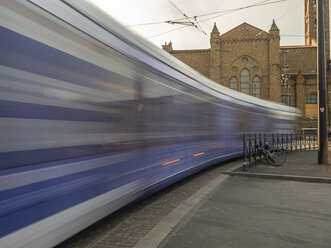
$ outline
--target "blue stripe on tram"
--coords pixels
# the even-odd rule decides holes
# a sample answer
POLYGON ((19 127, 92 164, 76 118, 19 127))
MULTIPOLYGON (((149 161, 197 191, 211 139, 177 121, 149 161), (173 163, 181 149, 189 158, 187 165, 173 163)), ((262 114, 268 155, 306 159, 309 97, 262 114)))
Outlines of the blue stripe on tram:
POLYGON ((29 150, 0 153, 0 170, 18 167, 51 161, 56 161, 66 159, 77 158, 90 155, 101 154, 109 152, 109 148, 102 144, 98 145, 84 145, 78 146, 60 147, 45 149, 29 150))
POLYGON ((17 69, 41 75, 59 80, 65 81, 89 87, 91 86, 95 89, 110 90, 110 88, 101 86, 100 84, 94 84, 95 79, 101 80, 108 83, 110 78, 112 84, 116 83, 122 86, 128 83, 129 79, 73 56, 22 35, 0 26, 0 64, 17 69))
POLYGON ((124 121, 123 115, 119 116, 114 114, 96 111, 89 110, 85 110, 69 108, 53 106, 20 102, 8 101, 0 100, 0 117, 15 118, 37 119, 56 120, 82 121, 105 122, 110 122, 115 123, 120 121, 124 121))

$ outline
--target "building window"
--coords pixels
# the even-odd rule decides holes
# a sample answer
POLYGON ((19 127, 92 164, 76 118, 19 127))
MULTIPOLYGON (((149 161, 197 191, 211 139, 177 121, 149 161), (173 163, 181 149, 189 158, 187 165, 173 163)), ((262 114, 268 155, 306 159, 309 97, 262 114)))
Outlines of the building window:
POLYGON ((238 88, 238 81, 236 77, 232 77, 230 80, 230 87, 232 90, 236 90, 237 92, 238 88))
POLYGON ((242 60, 243 63, 247 63, 248 61, 247 57, 243 57, 242 60))
POLYGON ((253 71, 256 72, 258 71, 258 66, 253 66, 253 71))
POLYGON ((238 70, 238 68, 234 66, 233 68, 232 66, 232 72, 237 72, 238 70))
POLYGON ((317 104, 317 93, 315 92, 313 92, 306 95, 306 104, 317 104))
POLYGON ((282 103, 288 106, 290 106, 290 95, 282 95, 282 103))
POLYGON ((256 98, 260 98, 260 91, 261 85, 260 78, 257 76, 256 75, 253 79, 253 96, 258 97, 256 98))
POLYGON ((249 71, 247 69, 243 69, 240 74, 240 90, 242 93, 249 94, 250 92, 250 80, 249 82, 250 75, 249 71))

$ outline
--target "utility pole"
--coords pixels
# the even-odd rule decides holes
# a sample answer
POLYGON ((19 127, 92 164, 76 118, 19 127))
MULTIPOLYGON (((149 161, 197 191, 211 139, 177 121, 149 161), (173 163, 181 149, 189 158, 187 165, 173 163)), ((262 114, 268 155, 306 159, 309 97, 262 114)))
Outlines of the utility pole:
POLYGON ((319 107, 319 143, 318 160, 318 164, 323 164, 328 165, 328 141, 327 136, 328 132, 327 127, 327 121, 326 117, 327 107, 326 102, 327 104, 326 93, 326 63, 325 48, 324 13, 324 0, 318 0, 317 8, 318 30, 318 62, 317 60, 318 68, 318 73, 319 107))

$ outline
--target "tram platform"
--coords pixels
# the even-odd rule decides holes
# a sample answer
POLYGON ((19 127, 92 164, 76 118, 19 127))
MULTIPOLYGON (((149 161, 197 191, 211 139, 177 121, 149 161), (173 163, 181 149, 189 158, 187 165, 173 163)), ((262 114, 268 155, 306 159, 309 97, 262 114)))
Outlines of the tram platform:
POLYGON ((136 204, 113 214, 62 244, 58 248, 71 247, 89 247, 102 248, 107 247, 168 248, 234 247, 239 248, 254 247, 307 247, 311 248, 330 247, 331 241, 330 231, 331 227, 331 197, 330 170, 328 166, 317 165, 317 153, 312 151, 289 153, 286 163, 280 167, 274 167, 263 164, 249 168, 247 172, 240 171, 242 160, 235 160, 217 165, 181 181, 136 204))
MULTIPOLYGON (((317 156, 318 156, 316 151, 306 151, 304 152, 291 152, 287 154, 287 159, 286 163, 282 166, 271 166, 266 163, 259 163, 256 165, 246 166, 246 171, 243 171, 243 167, 240 167, 238 170, 227 173, 233 176, 246 176, 263 178, 276 179, 299 181, 329 183, 331 183, 331 166, 317 164, 317 156)), ((329 150, 329 160, 331 160, 331 150, 329 150)), ((328 162, 331 165, 331 161, 328 162)))

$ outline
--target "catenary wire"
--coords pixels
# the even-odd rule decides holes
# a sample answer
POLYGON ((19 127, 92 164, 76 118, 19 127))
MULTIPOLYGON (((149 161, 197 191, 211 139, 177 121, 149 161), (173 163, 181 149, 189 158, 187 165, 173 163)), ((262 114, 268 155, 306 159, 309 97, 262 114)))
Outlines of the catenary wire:
MULTIPOLYGON (((215 16, 199 21, 201 22, 199 23, 207 21, 211 19, 217 18, 231 13, 249 8, 262 6, 263 5, 272 4, 280 2, 289 1, 287 0, 279 0, 271 2, 268 2, 272 0, 265 0, 254 4, 242 7, 229 10, 225 11, 222 11, 222 14, 219 14, 215 16)), ((181 27, 163 32, 147 37, 146 39, 150 39, 164 34, 179 30, 180 29, 187 27, 188 26, 183 26, 181 27)), ((207 34, 206 36, 208 37, 207 34)))
MULTIPOLYGON (((252 5, 249 5, 242 7, 226 10, 219 11, 200 15, 191 16, 187 16, 188 18, 201 17, 211 15, 227 13, 229 12, 242 10, 245 9, 254 7, 258 7, 266 5, 287 1, 290 1, 288 0, 278 0, 271 2, 266 2, 272 0, 264 0, 264 1, 256 3, 252 5)), ((169 23, 169 21, 160 21, 156 22, 142 23, 139 24, 125 25, 125 27, 133 27, 140 26, 153 25, 169 23)), ((184 19, 186 18, 179 18, 177 19, 172 20, 174 21, 179 21, 184 19)), ((214 16, 213 18, 215 18, 214 16)))

